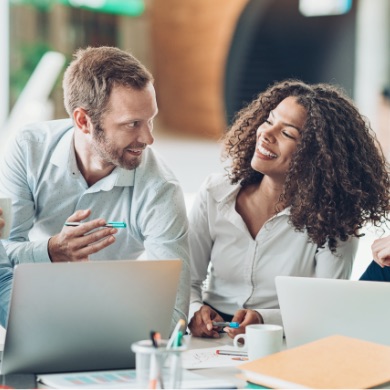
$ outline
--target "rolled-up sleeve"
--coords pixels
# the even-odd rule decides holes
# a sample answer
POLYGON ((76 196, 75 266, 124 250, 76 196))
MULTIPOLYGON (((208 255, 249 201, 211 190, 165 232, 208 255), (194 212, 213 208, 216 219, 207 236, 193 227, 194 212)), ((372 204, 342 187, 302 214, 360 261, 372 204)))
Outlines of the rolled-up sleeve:
POLYGON ((29 162, 33 157, 33 148, 29 148, 26 140, 15 137, 8 144, 1 162, 0 171, 0 186, 2 193, 12 199, 13 219, 9 240, 4 240, 3 243, 9 259, 13 266, 20 263, 29 262, 49 262, 50 260, 47 249, 48 238, 34 241, 29 241, 28 233, 34 225, 35 213, 35 206, 31 186, 32 175, 34 171, 34 167, 29 167, 29 162))
POLYGON ((0 244, 0 326, 6 327, 8 315, 11 296, 12 285, 13 277, 13 268, 11 264, 1 243, 0 244))

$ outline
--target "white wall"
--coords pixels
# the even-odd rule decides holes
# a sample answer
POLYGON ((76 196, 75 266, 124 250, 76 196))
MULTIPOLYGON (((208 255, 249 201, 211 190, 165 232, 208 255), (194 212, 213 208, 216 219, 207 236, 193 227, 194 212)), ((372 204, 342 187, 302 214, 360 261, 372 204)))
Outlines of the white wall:
POLYGON ((354 99, 363 114, 368 117, 374 129, 378 127, 378 106, 379 96, 384 87, 390 82, 390 0, 359 0, 357 12, 356 52, 355 93, 354 99))

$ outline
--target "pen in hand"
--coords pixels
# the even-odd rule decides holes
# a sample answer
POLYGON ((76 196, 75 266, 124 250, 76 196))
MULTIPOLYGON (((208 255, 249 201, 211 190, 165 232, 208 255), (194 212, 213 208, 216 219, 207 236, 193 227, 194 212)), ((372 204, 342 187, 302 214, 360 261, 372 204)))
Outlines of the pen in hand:
MULTIPOLYGON (((103 227, 122 228, 126 228, 127 226, 127 224, 125 222, 109 221, 103 227)), ((86 222, 65 222, 64 225, 67 226, 72 226, 74 227, 79 226, 85 223, 86 222)))
POLYGON ((212 324, 213 326, 224 327, 235 328, 239 328, 240 324, 237 322, 213 322, 212 324))

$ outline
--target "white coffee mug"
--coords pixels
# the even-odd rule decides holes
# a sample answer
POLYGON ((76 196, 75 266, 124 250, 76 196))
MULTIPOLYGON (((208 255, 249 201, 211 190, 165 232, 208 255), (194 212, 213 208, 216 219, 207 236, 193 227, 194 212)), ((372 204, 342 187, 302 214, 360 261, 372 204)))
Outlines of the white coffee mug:
POLYGON ((246 326, 246 333, 236 335, 233 341, 235 347, 239 349, 247 350, 249 360, 253 360, 278 352, 282 350, 283 334, 283 329, 280 325, 266 324, 253 324, 246 326), (242 342, 246 343, 243 346, 242 342))
POLYGON ((4 227, 0 230, 0 239, 7 239, 9 238, 12 222, 12 202, 11 198, 3 197, 0 196, 0 208, 2 209, 2 213, 0 216, 0 218, 4 219, 5 223, 4 227))

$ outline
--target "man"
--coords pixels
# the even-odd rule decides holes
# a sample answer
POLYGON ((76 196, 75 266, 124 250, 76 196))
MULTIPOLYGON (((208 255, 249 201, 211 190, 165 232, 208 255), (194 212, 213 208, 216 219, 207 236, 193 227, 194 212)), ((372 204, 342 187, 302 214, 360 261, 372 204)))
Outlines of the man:
POLYGON ((158 111, 152 76, 144 66, 131 55, 116 48, 109 47, 89 48, 76 52, 75 58, 66 71, 63 79, 64 103, 71 120, 58 120, 27 126, 19 132, 9 145, 0 169, 0 186, 5 194, 13 199, 14 219, 10 239, 4 243, 11 265, 28 262, 53 262, 94 260, 131 259, 137 258, 145 250, 148 258, 161 259, 179 258, 183 260, 183 266, 173 319, 174 324, 181 318, 187 320, 189 297, 189 259, 187 237, 188 225, 183 195, 178 183, 173 174, 149 146, 153 143, 153 122, 158 111), (119 229, 104 226, 109 221, 118 221, 127 223, 127 228, 119 229), (75 227, 63 226, 65 222, 85 222, 75 227))
MULTIPOLYGON (((12 267, 8 260, 6 253, 3 246, 0 241, 0 263, 4 261, 4 266, 0 266, 0 324, 3 325, 5 324, 7 318, 9 301, 9 296, 11 291, 12 277, 12 267)), ((3 213, 0 207, 0 239, 2 236, 2 232, 5 222, 2 216, 3 213)))

